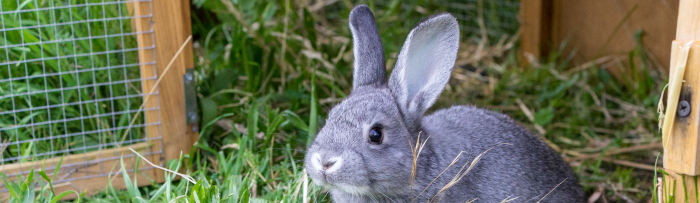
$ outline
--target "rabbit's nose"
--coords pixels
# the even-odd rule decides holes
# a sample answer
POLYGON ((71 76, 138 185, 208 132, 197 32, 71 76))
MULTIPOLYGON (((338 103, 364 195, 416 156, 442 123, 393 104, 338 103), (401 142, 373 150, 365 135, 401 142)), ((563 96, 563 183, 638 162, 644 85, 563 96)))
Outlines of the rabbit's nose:
POLYGON ((324 161, 323 165, 321 166, 323 166, 323 170, 326 170, 334 165, 337 162, 334 160, 327 160, 329 161, 324 161))
POLYGON ((326 159, 322 161, 322 170, 326 173, 331 173, 339 169, 342 165, 342 158, 339 156, 335 156, 326 159))
POLYGON ((337 170, 341 167, 342 163, 342 158, 339 156, 333 156, 329 157, 328 155, 323 156, 319 154, 313 154, 312 157, 312 163, 315 169, 320 171, 326 173, 326 174, 331 173, 337 170))

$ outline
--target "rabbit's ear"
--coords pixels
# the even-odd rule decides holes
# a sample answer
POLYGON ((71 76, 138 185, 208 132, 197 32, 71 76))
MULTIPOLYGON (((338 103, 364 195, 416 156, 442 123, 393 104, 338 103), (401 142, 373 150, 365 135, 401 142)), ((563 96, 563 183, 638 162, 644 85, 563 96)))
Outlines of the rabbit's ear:
POLYGON ((422 21, 410 32, 399 55, 395 66, 389 81, 389 87, 396 100, 407 119, 418 119, 426 110, 432 106, 443 90, 450 77, 455 62, 459 44, 459 28, 456 20, 451 14, 438 14, 422 21))
POLYGON ((351 12, 349 19, 349 25, 352 33, 353 41, 354 62, 353 81, 353 91, 360 87, 367 86, 380 87, 386 85, 386 75, 384 54, 380 37, 376 27, 374 16, 368 7, 364 5, 356 6, 351 12))

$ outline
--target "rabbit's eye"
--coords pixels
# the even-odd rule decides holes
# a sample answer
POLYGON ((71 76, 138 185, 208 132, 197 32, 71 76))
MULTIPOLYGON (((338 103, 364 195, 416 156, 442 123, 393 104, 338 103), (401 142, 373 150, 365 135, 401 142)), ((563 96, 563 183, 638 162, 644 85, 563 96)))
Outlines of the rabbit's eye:
POLYGON ((369 131, 368 135, 369 139, 369 143, 374 144, 381 144, 383 139, 382 130, 381 126, 375 125, 377 126, 373 126, 369 131))

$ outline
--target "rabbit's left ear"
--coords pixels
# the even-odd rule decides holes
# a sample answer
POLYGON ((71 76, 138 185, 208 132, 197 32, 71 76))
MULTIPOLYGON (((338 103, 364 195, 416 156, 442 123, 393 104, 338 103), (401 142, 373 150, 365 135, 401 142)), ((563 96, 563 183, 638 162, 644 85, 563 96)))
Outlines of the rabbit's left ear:
POLYGON ((432 106, 443 90, 450 77, 456 58, 457 53, 459 46, 459 28, 456 20, 451 14, 438 14, 427 19, 419 23, 409 34, 398 57, 396 64, 389 80, 389 87, 397 102, 407 119, 419 119, 426 110, 432 106))

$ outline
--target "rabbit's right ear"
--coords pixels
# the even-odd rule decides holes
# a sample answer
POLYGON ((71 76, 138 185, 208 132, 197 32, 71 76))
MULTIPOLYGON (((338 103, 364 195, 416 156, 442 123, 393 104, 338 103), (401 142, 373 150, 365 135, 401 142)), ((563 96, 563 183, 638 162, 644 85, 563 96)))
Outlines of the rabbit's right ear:
POLYGON ((352 33, 353 41, 354 62, 353 75, 353 91, 360 87, 367 86, 380 87, 386 85, 386 76, 384 52, 379 34, 376 27, 374 16, 368 7, 364 5, 358 5, 351 11, 349 19, 349 25, 352 33))

